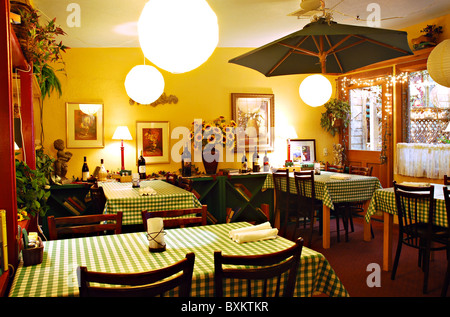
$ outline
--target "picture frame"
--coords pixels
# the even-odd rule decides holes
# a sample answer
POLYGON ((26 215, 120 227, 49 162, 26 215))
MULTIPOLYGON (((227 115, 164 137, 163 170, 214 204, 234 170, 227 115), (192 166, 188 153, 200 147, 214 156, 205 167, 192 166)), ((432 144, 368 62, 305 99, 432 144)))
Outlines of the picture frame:
POLYGON ((66 148, 104 148, 104 126, 103 103, 84 103, 66 102, 66 148), (88 113, 89 112, 83 112, 80 107, 85 107, 89 109, 97 109, 88 113))
POLYGON ((316 158, 316 152, 315 139, 288 139, 288 160, 291 160, 295 165, 299 165, 302 163, 311 163, 315 162, 316 158))
POLYGON ((239 93, 231 93, 232 113, 232 119, 237 125, 236 129, 244 134, 245 138, 237 134, 236 148, 238 152, 243 151, 254 151, 254 146, 257 146, 258 151, 273 151, 274 145, 274 132, 275 128, 274 113, 274 94, 239 93))
POLYGON ((170 163, 170 157, 169 121, 155 121, 151 122, 137 121, 136 124, 137 160, 142 152, 147 166, 147 164, 170 163))

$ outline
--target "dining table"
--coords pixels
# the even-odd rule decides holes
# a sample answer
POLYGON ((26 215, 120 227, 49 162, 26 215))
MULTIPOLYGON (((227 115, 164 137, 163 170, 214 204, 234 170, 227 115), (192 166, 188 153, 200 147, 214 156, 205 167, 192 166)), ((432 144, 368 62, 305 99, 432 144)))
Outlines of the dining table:
MULTIPOLYGON (((365 218, 365 222, 368 223, 373 215, 382 213, 383 217, 383 264, 382 266, 384 271, 389 271, 392 269, 393 249, 392 245, 393 233, 394 218, 397 214, 397 209, 394 188, 390 187, 376 190, 370 203, 365 218)), ((429 184, 434 186, 434 193, 435 211, 433 220, 435 225, 444 227, 448 227, 448 225, 443 188, 446 185, 440 184, 429 184)), ((418 204, 418 220, 427 222, 428 211, 426 206, 422 204, 418 204)), ((414 184, 408 183, 407 185, 414 186, 414 184)))
POLYGON ((194 194, 184 189, 171 184, 163 180, 154 179, 156 180, 144 180, 139 182, 139 187, 133 187, 132 182, 119 182, 115 181, 105 182, 99 182, 99 186, 103 188, 106 198, 106 203, 104 213, 114 214, 121 210, 123 214, 122 225, 133 225, 142 223, 141 210, 154 211, 160 211, 180 209, 200 208, 203 204, 196 198, 194 194))
MULTIPOLYGON (((253 225, 246 222, 230 223, 171 229, 165 230, 166 251, 162 252, 149 252, 149 243, 146 232, 138 232, 47 241, 43 242, 44 248, 43 260, 41 264, 26 266, 20 261, 9 293, 9 297, 79 297, 77 270, 78 266, 86 266, 88 270, 115 273, 127 273, 147 271, 167 266, 184 258, 187 253, 195 252, 195 261, 192 282, 191 297, 214 297, 214 251, 221 250, 224 255, 253 255, 277 252, 291 246, 295 243, 277 235, 276 238, 242 243, 235 242, 229 235, 231 230, 253 225)), ((303 246, 294 295, 298 297, 308 297, 321 294, 333 297, 346 297, 350 295, 323 254, 303 246)), ((237 297, 244 296, 245 282, 243 285, 228 281, 224 284, 225 290, 224 295, 237 297)), ((178 296, 175 292, 168 296, 178 296)), ((276 285, 268 284, 274 288, 276 285)))
MULTIPOLYGON (((338 173, 326 171, 320 171, 320 174, 314 174, 315 198, 322 201, 322 229, 322 242, 324 250, 330 248, 330 210, 334 210, 334 203, 353 202, 361 202, 365 211, 366 212, 373 194, 376 190, 382 188, 380 181, 377 177, 343 173, 338 173)), ((289 191, 293 194, 297 194, 294 177, 294 172, 289 172, 289 191)), ((371 241, 370 222, 364 222, 364 241, 371 241)), ((273 178, 269 173, 263 188, 274 188, 273 178)), ((286 191, 286 188, 281 189, 286 191)))

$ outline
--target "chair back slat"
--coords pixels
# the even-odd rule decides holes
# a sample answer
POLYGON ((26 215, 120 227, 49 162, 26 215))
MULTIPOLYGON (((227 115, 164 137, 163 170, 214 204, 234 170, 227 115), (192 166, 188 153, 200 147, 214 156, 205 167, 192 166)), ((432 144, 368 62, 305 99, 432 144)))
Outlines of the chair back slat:
POLYGON ((367 176, 372 176, 373 166, 368 167, 360 166, 349 166, 349 174, 353 174, 367 176))
POLYGON ((149 211, 145 210, 141 211, 142 219, 145 231, 147 231, 147 220, 150 218, 159 217, 164 218, 163 221, 164 227, 167 228, 182 227, 194 225, 207 225, 207 205, 202 205, 202 208, 179 209, 175 210, 157 211, 149 211), (193 215, 190 217, 183 217, 188 215, 193 215))
POLYGON ((179 297, 186 297, 190 296, 195 257, 195 253, 187 253, 185 258, 169 266, 151 271, 136 273, 109 273, 88 271, 87 267, 80 267, 80 284, 79 288, 81 297, 122 297, 163 296, 166 292, 179 287, 179 297))
POLYGON ((325 166, 325 170, 327 171, 339 173, 344 173, 346 165, 339 165, 331 164, 327 162, 325 166))
POLYGON ((268 254, 247 256, 229 255, 223 255, 221 251, 214 251, 215 281, 215 292, 217 297, 223 297, 223 279, 230 279, 245 280, 247 287, 247 297, 253 296, 256 287, 252 285, 255 280, 264 280, 262 292, 262 296, 267 297, 268 280, 277 278, 277 282, 275 292, 276 297, 280 296, 280 291, 283 287, 283 297, 293 297, 303 244, 303 239, 299 237, 296 241, 294 246, 279 252, 268 254), (281 278, 287 274, 285 284, 281 288, 281 278), (236 267, 229 267, 232 265, 236 267))

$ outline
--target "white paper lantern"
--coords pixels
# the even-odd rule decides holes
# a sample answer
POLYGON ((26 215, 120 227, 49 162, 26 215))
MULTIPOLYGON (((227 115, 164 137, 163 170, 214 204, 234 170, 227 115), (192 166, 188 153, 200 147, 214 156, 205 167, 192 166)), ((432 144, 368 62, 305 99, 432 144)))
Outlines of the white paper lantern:
POLYGON ((329 80, 325 76, 318 74, 314 74, 316 75, 311 75, 305 78, 300 85, 299 90, 300 96, 303 101, 308 105, 312 107, 316 107, 321 106, 327 102, 330 98, 332 94, 332 86, 329 80))
POLYGON ((218 27, 217 16, 205 0, 149 0, 145 6, 138 21, 138 33, 140 45, 145 57, 157 66, 172 73, 182 73, 190 71, 200 66, 208 59, 215 49, 218 43, 219 34, 218 27))
POLYGON ((133 67, 127 75, 125 81, 125 88, 127 93, 130 98, 137 102, 141 104, 149 104, 157 100, 161 95, 164 91, 164 79, 162 75, 155 67, 148 65, 138 65, 133 67))
POLYGON ((450 38, 442 42, 435 47, 431 52, 428 58, 427 63, 427 69, 429 74, 434 81, 439 84, 446 87, 450 87, 450 38))

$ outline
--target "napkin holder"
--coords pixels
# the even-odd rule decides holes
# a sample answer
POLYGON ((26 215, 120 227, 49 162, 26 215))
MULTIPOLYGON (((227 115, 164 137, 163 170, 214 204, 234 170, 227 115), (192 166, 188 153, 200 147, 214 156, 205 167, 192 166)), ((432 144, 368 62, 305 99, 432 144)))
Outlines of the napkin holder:
POLYGON ((156 218, 151 218, 147 219, 147 236, 149 243, 149 252, 162 252, 166 250, 166 244, 164 240, 164 235, 165 235, 163 223, 163 219, 158 217, 154 217, 156 218))
POLYGON ((23 251, 22 249, 22 254, 24 265, 24 266, 28 266, 35 265, 42 263, 43 259, 43 255, 44 247, 42 241, 40 237, 38 237, 39 242, 39 246, 35 247, 27 248, 25 245, 23 251))

